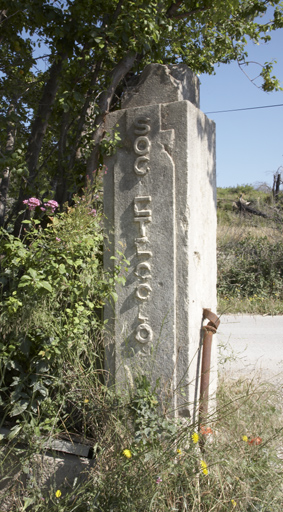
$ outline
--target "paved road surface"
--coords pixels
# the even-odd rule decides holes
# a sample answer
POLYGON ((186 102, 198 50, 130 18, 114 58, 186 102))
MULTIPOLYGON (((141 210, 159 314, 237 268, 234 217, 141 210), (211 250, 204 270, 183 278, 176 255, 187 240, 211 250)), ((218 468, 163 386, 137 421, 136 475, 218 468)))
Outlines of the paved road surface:
POLYGON ((265 379, 283 383, 283 316, 235 315, 223 315, 217 333, 220 358, 224 363, 218 366, 233 377, 244 375, 252 376, 256 370, 265 379))

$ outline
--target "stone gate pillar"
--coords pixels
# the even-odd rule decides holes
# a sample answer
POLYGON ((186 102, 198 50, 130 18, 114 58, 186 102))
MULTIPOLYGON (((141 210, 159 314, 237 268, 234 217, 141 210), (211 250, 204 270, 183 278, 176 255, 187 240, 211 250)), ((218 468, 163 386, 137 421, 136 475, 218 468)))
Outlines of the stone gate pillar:
MULTIPOLYGON (((106 365, 111 383, 115 383, 122 389, 130 383, 137 374, 144 374, 154 383, 160 378, 163 399, 169 396, 176 415, 189 416, 198 393, 202 320, 203 307, 216 311, 216 184, 215 161, 215 125, 199 109, 199 86, 197 77, 184 65, 168 66, 153 64, 146 67, 136 87, 132 89, 123 102, 121 110, 108 115, 106 131, 110 134, 116 131, 122 141, 115 154, 105 161, 108 168, 104 184, 104 204, 109 242, 105 246, 104 265, 106 270, 113 268, 114 260, 110 258, 122 250, 129 263, 125 286, 117 289, 118 301, 105 307, 109 335, 106 347, 106 365)), ((210 392, 216 391, 216 342, 214 338, 213 345, 210 392)))

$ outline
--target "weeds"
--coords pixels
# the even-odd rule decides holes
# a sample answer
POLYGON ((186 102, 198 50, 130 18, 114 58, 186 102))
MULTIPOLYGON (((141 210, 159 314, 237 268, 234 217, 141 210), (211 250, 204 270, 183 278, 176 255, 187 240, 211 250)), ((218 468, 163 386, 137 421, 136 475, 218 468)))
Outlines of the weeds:
MULTIPOLYGON (((281 512, 283 496, 282 474, 283 462, 278 455, 282 442, 281 411, 279 407, 280 399, 275 388, 268 384, 240 380, 236 382, 221 381, 218 388, 217 401, 217 411, 211 415, 207 425, 201 427, 200 432, 196 432, 196 426, 188 422, 182 423, 162 416, 154 392, 149 393, 147 380, 141 379, 138 384, 137 393, 127 401, 111 394, 105 404, 104 428, 97 432, 94 441, 98 447, 93 466, 84 476, 83 481, 69 482, 69 488, 62 484, 46 487, 36 465, 34 452, 18 454, 22 470, 33 477, 16 489, 14 480, 14 504, 10 504, 9 511, 23 511, 28 509, 41 512, 72 511, 167 512, 172 511, 211 512, 237 511, 248 512, 258 511, 267 512, 281 512), (142 397, 142 388, 145 384, 144 401, 142 397), (148 422, 144 421, 148 411, 148 422)), ((2 455, 10 449, 9 460, 17 452, 11 441, 2 448, 2 455)), ((7 476, 7 462, 2 458, 2 480, 7 476)), ((90 411, 89 422, 95 422, 95 410, 90 411)), ((101 400, 105 400, 105 392, 101 400)))
POLYGON ((218 217, 218 254, 217 258, 218 266, 218 310, 222 313, 247 313, 270 314, 283 314, 283 240, 281 226, 283 221, 277 222, 281 214, 280 205, 275 208, 270 206, 271 196, 267 193, 256 191, 248 186, 219 190, 218 217), (241 215, 233 210, 232 205, 240 193, 245 193, 248 200, 256 204, 257 208, 264 209, 269 208, 269 219, 264 219, 251 215, 241 215))

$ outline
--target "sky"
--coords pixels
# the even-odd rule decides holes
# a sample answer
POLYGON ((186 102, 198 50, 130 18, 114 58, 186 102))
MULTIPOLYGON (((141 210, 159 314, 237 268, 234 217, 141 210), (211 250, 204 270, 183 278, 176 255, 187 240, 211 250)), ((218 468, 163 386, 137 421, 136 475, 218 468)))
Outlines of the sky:
MULTIPOLYGON (((283 106, 235 112, 213 114, 208 112, 224 110, 283 104, 283 91, 267 93, 255 86, 244 74, 236 63, 215 66, 216 75, 200 75, 200 106, 202 111, 216 123, 216 161, 217 187, 225 187, 249 184, 256 186, 265 182, 271 187, 273 183, 273 174, 282 166, 283 174, 283 106)), ((280 81, 283 88, 283 29, 279 29, 272 34, 272 41, 259 46, 251 42, 248 45, 249 60, 262 63, 276 59, 278 64, 274 64, 273 73, 280 81)), ((253 78, 257 76, 261 70, 260 66, 253 64, 244 69, 253 78)))

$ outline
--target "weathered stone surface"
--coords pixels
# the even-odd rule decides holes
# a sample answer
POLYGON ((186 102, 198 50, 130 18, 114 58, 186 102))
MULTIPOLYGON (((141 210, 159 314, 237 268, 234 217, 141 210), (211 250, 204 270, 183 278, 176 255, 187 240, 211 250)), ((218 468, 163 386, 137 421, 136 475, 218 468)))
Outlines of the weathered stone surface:
POLYGON ((154 104, 160 104, 178 101, 187 100, 199 108, 199 80, 195 74, 184 64, 166 66, 159 64, 151 64, 146 66, 142 73, 138 83, 135 87, 130 87, 123 98, 122 105, 123 109, 154 104))
MULTIPOLYGON (((8 512, 21 510, 24 500, 29 494, 28 490, 31 486, 34 489, 39 489, 43 497, 60 489, 63 496, 73 489, 74 484, 82 483, 87 480, 94 461, 89 459, 68 454, 47 452, 43 455, 37 454, 29 455, 27 450, 19 450, 11 453, 7 448, 2 448, 0 454, 2 458, 0 481, 0 508, 1 512, 8 512), (25 473, 19 462, 25 460, 25 473)), ((33 504, 26 509, 33 510, 33 504)))
MULTIPOLYGON (((189 101, 173 101, 171 77, 163 91, 164 104, 148 101, 145 106, 131 106, 139 102, 138 96, 124 104, 132 107, 109 114, 107 131, 118 130, 122 141, 122 146, 106 163, 108 167, 104 185, 104 201, 110 239, 105 251, 105 268, 113 268, 113 262, 110 258, 122 250, 130 263, 125 287, 118 290, 118 300, 115 305, 106 307, 105 314, 108 319, 110 336, 106 350, 106 362, 112 382, 118 383, 121 388, 132 383, 135 374, 146 374, 154 384, 159 377, 165 390, 163 396, 173 395, 173 407, 182 417, 193 413, 193 404, 198 393, 197 385, 200 368, 200 350, 203 307, 216 310, 216 196, 215 173, 215 128, 213 123, 189 101)), ((212 359, 211 392, 216 388, 216 345, 214 341, 212 359)), ((142 103, 146 93, 142 93, 142 103)))

